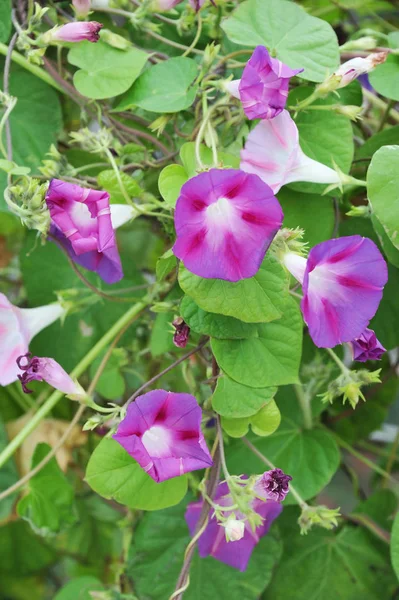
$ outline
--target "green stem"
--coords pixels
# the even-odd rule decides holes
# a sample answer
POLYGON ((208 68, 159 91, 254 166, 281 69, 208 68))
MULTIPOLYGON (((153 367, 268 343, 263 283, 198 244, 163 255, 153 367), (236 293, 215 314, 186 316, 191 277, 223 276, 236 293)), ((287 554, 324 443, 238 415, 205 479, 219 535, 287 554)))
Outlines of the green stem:
POLYGON ((17 98, 13 98, 9 105, 6 109, 1 119, 0 124, 0 150, 3 155, 5 159, 8 159, 8 155, 7 150, 6 150, 2 141, 2 137, 3 129, 7 121, 9 116, 14 108, 17 102, 17 98))
POLYGON ((111 151, 106 147, 105 152, 114 171, 121 191, 127 203, 135 208, 136 208, 125 187, 122 180, 120 172, 113 155, 111 151))
POLYGON ((302 110, 310 105, 319 98, 320 98, 320 96, 316 88, 309 96, 295 106, 288 107, 292 110, 297 111, 302 110))
POLYGON ((312 429, 312 414, 311 407, 310 398, 305 392, 303 388, 302 384, 294 384, 293 387, 299 403, 301 410, 302 410, 304 427, 306 429, 312 429))
MULTIPOLYGON (((387 102, 385 102, 373 93, 363 87, 363 93, 365 97, 369 100, 371 104, 380 109, 385 111, 387 108, 387 102)), ((389 116, 399 124, 399 112, 392 107, 389 111, 389 116)))
POLYGON ((200 15, 198 12, 198 25, 196 34, 191 44, 183 54, 182 56, 184 57, 189 55, 191 53, 189 52, 194 52, 195 47, 197 44, 201 35, 202 29, 202 20, 200 15))
POLYGON ((204 51, 193 48, 190 49, 189 47, 179 43, 175 42, 164 37, 146 28, 145 33, 146 33, 155 39, 156 39, 161 42, 171 46, 185 51, 189 50, 194 53, 202 56, 204 53, 204 51))
POLYGON ((338 357, 335 353, 331 348, 326 348, 326 350, 337 365, 340 369, 343 374, 345 375, 349 373, 350 371, 338 357))
MULTIPOLYGON (((259 459, 272 469, 276 468, 274 464, 268 459, 244 436, 241 440, 259 459)), ((290 484, 289 488, 290 492, 298 504, 301 508, 303 510, 309 507, 309 506, 303 499, 294 487, 290 484)))
MULTIPOLYGON (((16 51, 13 51, 11 55, 11 59, 16 63, 46 83, 54 88, 61 93, 66 93, 63 89, 48 73, 39 67, 30 63, 28 60, 16 51)), ((0 43, 0 54, 6 56, 8 51, 8 47, 4 43, 0 43)))
MULTIPOLYGON (((124 326, 146 308, 147 302, 138 302, 129 309, 107 332, 77 365, 70 374, 72 378, 79 378, 84 372, 99 355, 102 351, 113 339, 124 326)), ((51 395, 24 427, 0 454, 0 467, 4 465, 30 434, 65 395, 59 391, 55 391, 51 395)))

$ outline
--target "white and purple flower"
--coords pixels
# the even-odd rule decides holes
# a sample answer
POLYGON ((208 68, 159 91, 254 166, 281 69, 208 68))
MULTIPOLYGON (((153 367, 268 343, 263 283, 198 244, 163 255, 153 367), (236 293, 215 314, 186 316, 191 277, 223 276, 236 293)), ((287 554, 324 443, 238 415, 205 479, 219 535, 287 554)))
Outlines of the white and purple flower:
POLYGON ((23 374, 18 374, 18 379, 20 380, 24 394, 33 392, 26 385, 34 380, 47 382, 51 386, 76 400, 84 398, 86 395, 82 387, 68 375, 64 369, 54 359, 45 357, 41 358, 34 356, 29 352, 18 357, 16 363, 23 374))
POLYGON ((194 397, 188 394, 168 392, 164 390, 156 390, 139 397, 128 406, 126 417, 120 422, 116 433, 113 437, 140 465, 156 482, 161 482, 188 472, 209 467, 213 464, 201 430, 202 411, 194 397))
POLYGON ((259 477, 254 486, 254 490, 259 498, 266 500, 272 500, 282 502, 285 498, 289 491, 289 483, 293 478, 289 475, 285 474, 281 469, 277 468, 266 472, 261 476, 259 477))
POLYGON ((51 233, 66 250, 73 261, 91 271, 95 271, 106 283, 111 284, 122 279, 123 273, 112 223, 108 192, 85 188, 56 179, 52 179, 46 195, 46 202, 50 212, 51 220, 51 233))
POLYGON ((241 80, 230 81, 226 86, 230 93, 241 100, 244 111, 248 119, 273 119, 281 113, 286 104, 290 78, 303 71, 303 69, 292 69, 277 59, 270 57, 268 50, 261 45, 256 47, 243 72, 241 80))
POLYGON ((349 345, 350 345, 352 352, 353 360, 359 362, 365 362, 369 360, 380 360, 382 355, 387 351, 378 340, 374 331, 370 329, 366 328, 359 337, 352 340, 349 345))
POLYGON ((17 359, 28 352, 30 342, 35 335, 64 315, 65 311, 58 303, 51 304, 34 308, 24 309, 16 307, 8 300, 6 296, 0 293, 0 385, 5 386, 13 382, 18 380, 18 372, 17 359))
POLYGON ((248 135, 244 148, 241 152, 241 162, 240 167, 243 171, 257 175, 276 193, 286 184, 299 181, 306 182, 337 184, 341 183, 338 173, 329 167, 306 156, 300 147, 298 130, 288 111, 284 110, 274 118, 260 121, 248 135))
POLYGON ((211 169, 192 178, 183 185, 176 205, 175 220, 177 239, 173 248, 174 254, 183 261, 187 269, 199 276, 206 278, 217 278, 235 282, 242 279, 251 277, 257 273, 267 250, 283 220, 283 212, 271 189, 257 177, 239 170, 227 169, 211 169))
POLYGON ((302 283, 303 293, 301 309, 311 337, 318 347, 331 348, 344 342, 350 342, 362 335, 370 320, 376 312, 382 297, 384 285, 387 281, 387 267, 384 259, 377 247, 370 239, 355 235, 326 241, 312 248, 307 259, 292 253, 285 254, 284 264, 294 277, 302 283))

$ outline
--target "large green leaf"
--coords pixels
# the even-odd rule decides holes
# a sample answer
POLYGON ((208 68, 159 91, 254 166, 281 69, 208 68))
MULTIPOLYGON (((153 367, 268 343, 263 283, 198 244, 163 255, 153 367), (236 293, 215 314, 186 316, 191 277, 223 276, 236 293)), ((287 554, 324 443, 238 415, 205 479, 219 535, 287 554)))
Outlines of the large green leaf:
POLYGON ((171 506, 180 502, 187 490, 187 476, 182 476, 157 484, 125 450, 113 439, 104 438, 91 455, 86 472, 86 480, 93 490, 105 498, 114 500, 130 508, 145 510, 157 510, 171 506))
MULTIPOLYGON (((17 98, 17 103, 10 116, 13 150, 13 158, 16 163, 35 170, 45 156, 52 143, 56 143, 57 137, 62 125, 62 114, 57 92, 41 80, 25 70, 13 64, 10 79, 10 94, 17 98)), ((6 174, 0 170, 0 210, 7 210, 3 197, 3 191, 6 185, 6 174)))
POLYGON ((372 155, 383 146, 388 145, 399 145, 399 125, 396 125, 389 128, 376 133, 371 137, 366 140, 365 143, 360 146, 356 149, 356 158, 369 158, 371 161, 372 155))
POLYGON ((54 598, 54 600, 92 600, 94 596, 89 592, 102 591, 105 589, 102 583, 96 578, 92 576, 84 576, 73 579, 60 589, 54 598))
POLYGON ((399 270, 388 264, 388 281, 384 288, 383 297, 380 303, 379 308, 375 316, 371 322, 370 327, 374 329, 381 343, 389 350, 393 349, 399 345, 399 311, 398 300, 399 278, 399 270))
POLYGON ((327 72, 331 72, 339 65, 339 55, 337 37, 329 24, 322 20, 308 15, 302 8, 293 2, 285 0, 245 0, 232 15, 221 24, 229 39, 236 43, 251 47, 259 45, 266 45, 270 52, 292 68, 305 68, 304 72, 300 76, 311 81, 324 81, 327 72))
POLYGON ((283 227, 292 228, 300 227, 305 230, 304 239, 312 247, 321 242, 331 238, 334 230, 334 208, 331 199, 328 197, 306 194, 295 191, 288 187, 285 187, 278 192, 278 199, 283 209, 284 215, 283 227))
POLYGON ((197 85, 192 85, 197 75, 198 69, 197 63, 192 59, 184 57, 176 57, 156 64, 142 74, 127 93, 123 97, 115 110, 121 111, 137 105, 145 110, 162 113, 172 113, 187 109, 194 101, 197 91, 197 85))
POLYGON ((216 388, 212 398, 212 406, 215 411, 224 417, 231 418, 247 417, 256 413, 273 398, 277 391, 277 387, 255 388, 249 387, 238 383, 224 374, 218 378, 216 388))
POLYGON ((172 164, 173 165, 168 165, 161 171, 158 182, 159 190, 162 196, 167 203, 174 208, 180 193, 181 188, 188 178, 186 171, 182 165, 172 164))
POLYGON ((233 380, 250 387, 259 388, 284 385, 297 382, 302 348, 302 338, 303 322, 299 308, 293 299, 288 298, 285 303, 283 317, 276 321, 258 325, 258 337, 244 340, 212 340, 212 349, 219 365, 233 380))
POLYGON ((234 318, 204 311, 189 297, 185 296, 180 305, 180 314, 193 331, 216 338, 227 339, 241 339, 254 337, 258 336, 257 325, 246 323, 234 318))
MULTIPOLYGON (((110 195, 110 204, 126 204, 126 200, 121 189, 115 173, 112 169, 107 169, 99 173, 97 177, 98 184, 100 188, 106 190, 110 195)), ((136 180, 124 172, 120 172, 120 176, 125 189, 131 199, 140 197, 143 191, 140 187, 136 180)))
MULTIPOLYGON (((29 493, 20 500, 17 506, 17 511, 19 515, 30 523, 34 531, 44 536, 57 533, 64 528, 69 526, 76 521, 77 516, 74 510, 74 489, 62 472, 54 456, 43 468, 30 479, 29 486, 29 493)), ((32 469, 44 459, 52 448, 47 444, 41 443, 36 446, 32 460, 32 469)))
POLYGON ((284 600, 288 597, 292 597, 292 590, 295 590, 295 598, 306 598, 310 600, 379 600, 391 598, 395 584, 392 571, 387 560, 387 553, 385 547, 375 542, 365 530, 346 525, 338 534, 317 529, 302 537, 293 522, 284 547, 284 553, 273 579, 264 596, 264 600, 284 600))
POLYGON ((11 0, 3 0, 0 4, 0 42, 5 43, 7 42, 11 32, 11 0))
POLYGON ((386 256, 390 263, 399 269, 399 248, 395 247, 386 233, 384 228, 376 216, 372 213, 371 219, 374 229, 377 235, 382 248, 386 256))
POLYGON ((399 56, 390 54, 384 63, 380 65, 369 75, 370 83, 378 93, 392 100, 399 101, 399 56))
POLYGON ((253 433, 259 436, 269 436, 277 430, 281 421, 281 415, 278 407, 275 401, 272 399, 255 414, 247 417, 233 418, 222 417, 221 421, 223 429, 233 438, 241 438, 247 434, 251 425, 253 433))
POLYGON ((367 189, 368 197, 375 215, 383 227, 387 235, 395 247, 399 249, 399 145, 397 146, 385 146, 379 149, 374 155, 370 164, 367 176, 367 189))
POLYGON ((267 254, 257 274, 249 279, 243 279, 235 283, 217 279, 204 279, 193 274, 181 265, 179 272, 179 283, 184 292, 194 300, 200 308, 207 311, 230 316, 248 323, 265 322, 280 318, 282 314, 282 309, 287 293, 287 280, 284 270, 274 258, 267 254))
POLYGON ((69 63, 80 68, 74 75, 74 85, 81 94, 89 98, 96 99, 110 98, 123 93, 129 88, 138 77, 148 58, 148 54, 136 48, 130 48, 126 50, 120 50, 113 47, 100 40, 95 44, 85 41, 75 44, 69 52, 68 57, 69 63))
POLYGON ((35 535, 28 524, 21 520, 15 520, 0 528, 0 566, 1 580, 4 574, 16 573, 19 577, 31 574, 41 570, 56 560, 56 553, 50 549, 39 536, 35 535))
POLYGON ((396 574, 396 575, 399 580, 399 511, 395 518, 394 523, 392 528, 391 541, 391 555, 392 565, 396 574))
MULTIPOLYGON (((181 566, 185 549, 190 540, 187 526, 184 517, 185 505, 181 505, 164 511, 145 515, 135 531, 130 557, 129 571, 135 583, 135 589, 139 597, 154 600, 166 600, 172 594, 181 566)), ((240 572, 210 557, 200 559, 195 552, 190 569, 190 585, 184 593, 184 600, 257 600, 269 582, 276 564, 281 554, 281 546, 276 529, 272 528, 268 535, 262 538, 253 553, 246 571, 240 572)))
MULTIPOLYGON (((327 485, 338 468, 340 460, 339 450, 333 437, 326 431, 317 429, 307 430, 291 419, 283 416, 280 426, 276 432, 265 438, 252 436, 251 439, 256 448, 274 464, 293 477, 293 484, 301 496, 306 500, 315 496, 327 485)), ((264 472, 265 464, 238 440, 227 449, 227 463, 230 472, 234 474, 254 474, 264 472)), ((289 504, 296 503, 289 493, 285 502, 289 504)))

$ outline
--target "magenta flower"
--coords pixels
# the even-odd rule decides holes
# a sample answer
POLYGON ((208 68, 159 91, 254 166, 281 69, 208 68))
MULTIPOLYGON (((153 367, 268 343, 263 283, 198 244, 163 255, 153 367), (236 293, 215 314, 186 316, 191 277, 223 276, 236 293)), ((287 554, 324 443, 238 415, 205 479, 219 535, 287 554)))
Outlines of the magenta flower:
MULTIPOLYGON (((244 535, 235 541, 227 541, 225 528, 221 526, 211 513, 207 527, 198 540, 199 557, 204 558, 210 555, 216 559, 241 571, 245 571, 254 548, 263 536, 267 534, 272 522, 278 517, 282 510, 281 503, 272 500, 264 501, 257 500, 254 504, 254 510, 265 520, 254 532, 246 521, 244 535)), ((197 524, 202 510, 203 501, 188 504, 185 516, 191 536, 195 536, 197 524)), ((219 484, 214 499, 218 505, 229 507, 233 504, 226 482, 219 484)), ((232 515, 230 510, 226 515, 232 515)), ((241 520, 241 514, 236 517, 241 520)))
POLYGON ((262 45, 256 47, 243 72, 241 80, 232 81, 226 86, 230 93, 241 100, 244 111, 248 119, 272 119, 281 113, 286 104, 290 78, 303 71, 303 69, 293 70, 277 59, 270 57, 268 50, 262 45))
POLYGON ((73 261, 91 271, 95 271, 106 283, 111 284, 120 280, 123 276, 122 268, 112 225, 108 193, 85 188, 56 179, 52 179, 46 196, 46 201, 50 212, 52 223, 51 232, 68 252, 73 261))
POLYGON ((201 422, 202 412, 195 398, 189 394, 168 392, 164 390, 156 390, 140 396, 128 406, 126 417, 120 422, 116 433, 113 437, 140 465, 156 482, 161 482, 188 472, 209 467, 213 464, 201 430, 201 422))
POLYGON ((94 21, 89 22, 72 22, 48 32, 51 36, 51 41, 74 42, 79 42, 85 40, 92 42, 97 42, 99 39, 99 32, 103 25, 94 21))
POLYGON ((249 175, 239 170, 228 169, 224 170, 211 169, 192 178, 183 185, 176 205, 175 220, 177 239, 173 249, 174 254, 183 261, 187 269, 203 278, 216 278, 233 281, 251 277, 256 274, 268 248, 276 233, 281 226, 283 215, 281 207, 270 188, 254 175, 249 175))
POLYGON ((263 120, 257 124, 248 136, 244 148, 241 152, 241 162, 240 167, 243 171, 258 175, 276 194, 283 185, 297 181, 305 181, 317 183, 340 183, 339 175, 331 168, 306 156, 300 147, 298 130, 295 123, 287 111, 283 110, 280 114, 271 120, 263 120))
POLYGON ((72 4, 74 8, 76 15, 81 18, 85 18, 88 14, 90 10, 91 6, 91 0, 72 0, 72 4))
POLYGON ((27 386, 28 383, 35 380, 40 381, 46 381, 49 385, 75 399, 84 398, 86 395, 82 387, 68 375, 62 367, 52 358, 41 358, 33 356, 29 352, 18 357, 16 361, 19 369, 24 373, 18 375, 18 379, 20 380, 24 394, 33 392, 27 386))
POLYGON ((292 477, 285 474, 279 467, 266 472, 261 476, 258 479, 255 484, 254 489, 257 495, 265 500, 272 500, 282 502, 285 498, 289 491, 289 483, 292 479, 292 477))
POLYGON ((304 319, 308 326, 310 335, 317 346, 330 348, 342 343, 351 341, 359 338, 376 312, 382 296, 383 288, 387 281, 387 267, 385 261, 377 247, 370 239, 356 235, 325 241, 312 248, 307 259, 291 253, 285 255, 284 262, 289 271, 302 283, 304 297, 300 303, 304 319))
POLYGON ((18 380, 18 374, 17 359, 28 352, 29 345, 32 338, 63 315, 64 311, 60 304, 56 303, 35 308, 25 309, 21 309, 11 304, 5 295, 0 293, 0 385, 5 386, 13 382, 18 380))
POLYGON ((352 340, 350 344, 354 361, 363 362, 370 360, 380 360, 381 356, 387 351, 378 340, 374 331, 370 329, 366 328, 360 336, 352 340))
POLYGON ((181 317, 177 317, 172 323, 173 327, 175 328, 175 332, 173 338, 173 342, 177 347, 181 348, 185 348, 188 342, 189 337, 190 333, 190 328, 181 317))

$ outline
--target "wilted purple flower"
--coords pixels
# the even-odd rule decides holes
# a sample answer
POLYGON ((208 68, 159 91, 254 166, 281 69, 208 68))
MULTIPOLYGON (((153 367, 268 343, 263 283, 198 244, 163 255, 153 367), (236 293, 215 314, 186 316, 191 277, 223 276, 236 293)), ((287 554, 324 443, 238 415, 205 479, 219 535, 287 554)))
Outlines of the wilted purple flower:
POLYGON ((382 297, 383 288, 387 281, 387 267, 384 259, 377 247, 370 239, 355 235, 322 242, 311 249, 307 260, 303 257, 290 253, 285 256, 284 262, 289 271, 302 283, 304 297, 301 302, 301 309, 310 334, 316 346, 331 348, 344 342, 352 341, 360 336, 376 312, 382 297))
MULTIPOLYGON (((282 510, 281 503, 272 500, 255 502, 254 509, 265 521, 253 531, 248 522, 245 523, 244 535, 236 541, 226 541, 225 528, 221 526, 214 517, 214 512, 210 516, 208 525, 198 541, 199 554, 201 558, 211 555, 216 559, 241 571, 245 571, 254 548, 263 536, 267 534, 274 519, 278 517, 282 510)), ((188 504, 185 516, 191 536, 195 535, 197 523, 201 513, 203 501, 188 504)), ((233 502, 226 482, 219 484, 214 499, 219 506, 232 506, 233 502)), ((242 515, 238 515, 238 519, 242 520, 242 515)), ((226 515, 232 515, 230 510, 226 515)))
POLYGON ((41 358, 33 356, 29 352, 18 357, 16 361, 19 369, 24 373, 17 375, 20 381, 24 392, 29 393, 33 392, 26 385, 34 380, 41 381, 45 381, 54 388, 76 399, 83 398, 86 394, 80 385, 70 377, 60 365, 53 358, 41 358))
POLYGON ((363 362, 370 360, 380 360, 381 356, 387 351, 378 340, 374 331, 370 329, 366 328, 361 335, 350 342, 353 358, 354 361, 363 362))
POLYGON ((11 304, 4 294, 0 294, 0 385, 5 386, 18 380, 18 369, 16 361, 22 355, 27 353, 31 339, 43 329, 50 325, 64 314, 64 310, 59 303, 55 303, 34 308, 25 309, 21 309, 11 304))
POLYGON ((126 417, 120 422, 116 433, 113 437, 140 465, 156 482, 161 482, 188 472, 209 467, 213 464, 201 430, 201 422, 202 412, 195 398, 189 394, 168 392, 164 390, 156 390, 139 397, 128 406, 126 417))
POLYGON ((203 278, 216 278, 233 281, 251 277, 257 273, 267 250, 276 233, 281 226, 283 214, 280 204, 273 194, 272 190, 257 177, 239 170, 227 169, 211 169, 192 178, 183 185, 176 205, 175 220, 177 239, 173 248, 174 254, 183 261, 187 269, 203 278))
POLYGON ((266 472, 261 476, 259 477, 254 486, 254 490, 258 496, 266 500, 272 500, 282 502, 285 498, 289 491, 289 483, 292 479, 292 477, 285 474, 279 467, 266 472))
POLYGON ((72 22, 55 29, 50 32, 52 41, 77 42, 85 40, 92 42, 97 42, 99 39, 99 32, 103 25, 94 21, 89 22, 72 22))
POLYGON ((248 119, 272 119, 281 113, 286 104, 290 78, 303 71, 303 69, 293 70, 277 59, 271 57, 266 47, 260 45, 256 47, 243 71, 241 80, 232 81, 226 86, 230 93, 240 99, 245 113, 248 119))
POLYGON ((305 181, 317 183, 340 183, 340 176, 331 168, 306 156, 300 147, 298 130, 295 123, 287 111, 283 110, 279 115, 272 119, 260 121, 248 135, 244 148, 241 152, 241 162, 240 167, 243 171, 258 175, 276 194, 283 185, 298 181, 305 181))
POLYGON ((388 55, 387 51, 373 53, 364 58, 362 57, 356 57, 347 61, 341 65, 335 73, 330 77, 336 78, 338 83, 337 88, 345 87, 358 77, 371 71, 380 64, 384 63, 388 55))
POLYGON ((73 261, 91 271, 95 271, 108 284, 114 283, 120 280, 123 276, 122 268, 112 225, 108 193, 85 188, 56 179, 52 179, 46 196, 46 202, 49 209, 52 222, 51 232, 67 251, 73 261))
POLYGON ((185 348, 188 342, 190 332, 190 328, 181 317, 177 317, 172 323, 176 330, 173 337, 173 342, 177 347, 181 348, 185 348))
POLYGON ((72 0, 72 4, 74 8, 76 15, 81 18, 85 18, 88 14, 90 10, 91 6, 91 0, 72 0))

